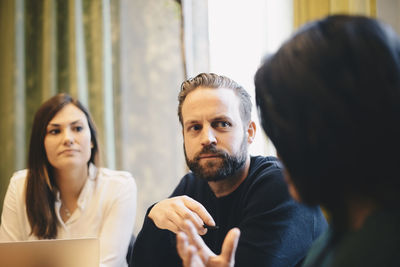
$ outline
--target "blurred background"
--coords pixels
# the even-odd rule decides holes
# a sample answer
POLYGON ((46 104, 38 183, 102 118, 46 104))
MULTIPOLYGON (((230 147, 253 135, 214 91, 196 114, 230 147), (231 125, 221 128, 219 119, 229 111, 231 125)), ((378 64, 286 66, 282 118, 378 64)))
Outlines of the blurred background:
MULTIPOLYGON (((133 230, 136 234, 140 230, 146 210, 151 205, 169 195, 187 170, 183 154, 181 131, 177 116, 177 96, 182 81, 201 72, 213 72, 229 76, 248 89, 250 94, 254 96, 253 76, 263 57, 275 51, 294 30, 310 20, 337 13, 360 14, 378 18, 389 24, 400 34, 400 0, 179 0, 0 0, 0 146, 1 150, 0 167, 0 208, 11 176, 14 171, 25 168, 33 115, 42 102, 58 92, 66 92, 77 98, 90 110, 99 131, 102 166, 132 172, 138 187, 138 200, 137 219, 133 230)), ((274 155, 276 151, 259 128, 256 141, 249 150, 251 154, 274 155)), ((256 111, 252 117, 258 122, 256 111)))

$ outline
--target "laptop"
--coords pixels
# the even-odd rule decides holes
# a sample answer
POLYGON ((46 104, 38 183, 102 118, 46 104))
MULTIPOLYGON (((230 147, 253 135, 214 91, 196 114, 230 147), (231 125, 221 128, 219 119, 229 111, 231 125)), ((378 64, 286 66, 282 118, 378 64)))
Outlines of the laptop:
POLYGON ((96 238, 86 238, 82 239, 69 239, 47 240, 8 242, 0 243, 0 266, 3 267, 99 267, 99 240, 96 238))

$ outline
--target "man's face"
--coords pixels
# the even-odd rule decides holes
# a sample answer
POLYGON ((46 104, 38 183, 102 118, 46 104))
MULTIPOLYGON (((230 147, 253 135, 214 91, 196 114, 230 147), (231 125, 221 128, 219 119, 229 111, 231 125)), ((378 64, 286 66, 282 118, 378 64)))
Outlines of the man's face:
POLYGON ((200 87, 188 94, 183 104, 182 109, 184 144, 184 148, 186 161, 189 167, 196 176, 211 181, 215 181, 222 180, 233 175, 244 166, 247 156, 248 139, 246 133, 247 125, 245 128, 240 115, 239 100, 233 90, 224 88, 217 89, 200 87))

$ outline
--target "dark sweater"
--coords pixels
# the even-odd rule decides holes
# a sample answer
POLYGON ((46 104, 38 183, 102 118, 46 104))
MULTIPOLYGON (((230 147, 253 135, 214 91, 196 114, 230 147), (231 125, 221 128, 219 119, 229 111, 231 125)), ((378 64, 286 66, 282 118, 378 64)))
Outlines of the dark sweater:
MULTIPOLYGON (((235 258, 235 266, 295 266, 301 262, 314 239, 318 237, 326 228, 327 224, 319 208, 315 207, 310 208, 297 203, 290 197, 286 184, 283 178, 282 167, 275 157, 252 157, 248 176, 236 190, 227 196, 217 198, 211 190, 207 182, 197 178, 191 173, 184 176, 171 196, 186 195, 201 203, 213 217, 220 229, 214 230, 209 230, 207 234, 203 236, 205 242, 216 254, 220 253, 221 247, 226 234, 232 227, 237 227, 241 230, 241 234, 235 258)), ((151 220, 146 216, 142 229, 138 235, 133 251, 132 260, 135 267, 148 266, 181 266, 181 261, 177 253, 175 234, 167 230, 159 230, 151 220)))

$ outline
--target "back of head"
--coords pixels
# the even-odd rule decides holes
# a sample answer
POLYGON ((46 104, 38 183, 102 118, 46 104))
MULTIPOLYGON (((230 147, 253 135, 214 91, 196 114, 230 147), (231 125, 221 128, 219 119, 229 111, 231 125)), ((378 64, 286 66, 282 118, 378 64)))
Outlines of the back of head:
POLYGON ((344 203, 349 196, 358 196, 371 199, 383 205, 390 205, 394 201, 398 202, 400 164, 398 155, 400 148, 400 43, 398 38, 390 28, 375 20, 359 16, 332 16, 306 25, 261 66, 255 77, 256 97, 264 130, 273 142, 303 200, 309 204, 322 204, 328 208, 333 208, 339 203, 344 203))

